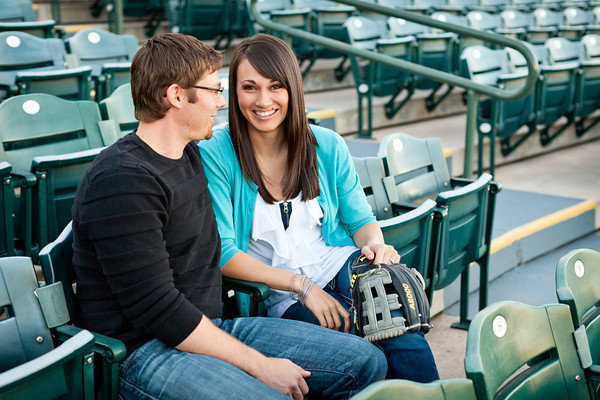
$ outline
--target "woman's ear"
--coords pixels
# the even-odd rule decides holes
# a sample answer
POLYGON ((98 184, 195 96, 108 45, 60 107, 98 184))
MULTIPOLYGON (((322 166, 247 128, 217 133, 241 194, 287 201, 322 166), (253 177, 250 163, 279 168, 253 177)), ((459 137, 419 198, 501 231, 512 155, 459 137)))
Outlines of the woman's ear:
POLYGON ((181 108, 183 101, 184 92, 185 90, 176 84, 171 84, 166 91, 166 99, 168 103, 172 106, 176 108, 181 108))

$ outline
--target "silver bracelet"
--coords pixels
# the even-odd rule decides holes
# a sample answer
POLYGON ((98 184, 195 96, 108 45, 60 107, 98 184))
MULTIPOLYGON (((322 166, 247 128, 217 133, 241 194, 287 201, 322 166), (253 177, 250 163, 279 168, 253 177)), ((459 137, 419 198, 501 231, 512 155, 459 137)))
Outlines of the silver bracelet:
POLYGON ((296 273, 291 277, 290 284, 288 290, 288 291, 290 294, 290 298, 293 300, 298 300, 298 296, 294 291, 294 286, 295 280, 302 274, 298 273, 296 273))
POLYGON ((304 306, 309 293, 314 285, 314 282, 308 278, 306 278, 306 282, 303 282, 304 284, 299 295, 299 302, 304 306))

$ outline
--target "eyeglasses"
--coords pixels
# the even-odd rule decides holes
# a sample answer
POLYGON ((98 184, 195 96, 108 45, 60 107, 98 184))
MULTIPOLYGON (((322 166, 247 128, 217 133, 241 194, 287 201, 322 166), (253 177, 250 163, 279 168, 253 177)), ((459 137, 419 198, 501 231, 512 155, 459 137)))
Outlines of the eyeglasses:
POLYGON ((217 88, 203 86, 193 85, 191 87, 195 88, 208 90, 211 91, 217 96, 220 94, 222 94, 225 89, 225 88, 221 86, 217 88))

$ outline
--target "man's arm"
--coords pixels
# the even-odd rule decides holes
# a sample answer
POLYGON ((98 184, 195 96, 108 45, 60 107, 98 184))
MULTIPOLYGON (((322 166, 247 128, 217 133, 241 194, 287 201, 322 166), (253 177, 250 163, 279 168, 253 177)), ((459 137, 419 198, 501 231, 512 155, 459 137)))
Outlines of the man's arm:
POLYGON ((225 361, 241 369, 258 380, 284 394, 295 399, 302 399, 308 392, 308 386, 304 379, 311 374, 287 359, 266 357, 215 326, 206 316, 200 322, 196 328, 185 340, 175 347, 177 350, 206 355, 225 361))

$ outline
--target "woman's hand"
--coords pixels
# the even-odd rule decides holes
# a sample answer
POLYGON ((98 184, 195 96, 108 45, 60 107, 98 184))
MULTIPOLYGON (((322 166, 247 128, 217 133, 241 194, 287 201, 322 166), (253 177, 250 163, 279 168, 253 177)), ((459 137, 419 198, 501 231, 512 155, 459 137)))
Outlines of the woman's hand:
POLYGON ((346 334, 350 329, 350 315, 342 305, 335 299, 315 284, 307 296, 305 304, 309 309, 317 318, 321 326, 334 330, 339 331, 342 326, 340 315, 344 320, 344 327, 346 334))
POLYGON ((372 245, 366 245, 361 248, 361 253, 365 256, 370 260, 372 264, 392 263, 396 263, 400 262, 400 257, 398 253, 393 246, 388 245, 384 244, 374 244, 372 245))

